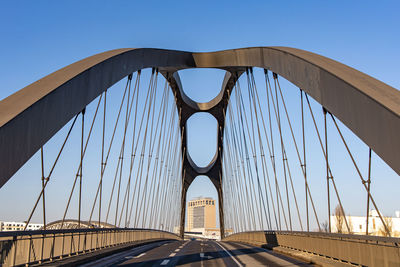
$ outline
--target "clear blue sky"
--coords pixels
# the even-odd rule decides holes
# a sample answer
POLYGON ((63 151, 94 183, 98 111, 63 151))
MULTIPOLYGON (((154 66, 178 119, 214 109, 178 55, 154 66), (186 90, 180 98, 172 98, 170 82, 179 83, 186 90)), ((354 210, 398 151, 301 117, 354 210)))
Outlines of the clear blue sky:
MULTIPOLYGON (((150 47, 194 51, 209 51, 252 46, 288 46, 308 50, 337 60, 383 81, 396 88, 400 88, 400 50, 400 1, 198 1, 97 1, 0 1, 0 100, 29 84, 58 69, 88 56, 111 49, 126 47, 150 47)), ((217 94, 221 83, 214 78, 223 76, 220 71, 205 71, 194 73, 188 70, 181 73, 187 95, 198 101, 207 101, 217 94)), ((198 178, 188 192, 188 199, 201 195, 216 198, 216 193, 209 182, 204 178, 198 178)), ((205 165, 214 152, 208 148, 193 154, 199 165, 205 165)), ((196 124, 213 127, 213 120, 204 118, 196 124)), ((0 199, 9 198, 3 187, 0 191, 0 199)), ((385 212, 389 214, 400 207, 393 205, 385 212)), ((208 135, 207 143, 212 142, 214 136, 208 135)))

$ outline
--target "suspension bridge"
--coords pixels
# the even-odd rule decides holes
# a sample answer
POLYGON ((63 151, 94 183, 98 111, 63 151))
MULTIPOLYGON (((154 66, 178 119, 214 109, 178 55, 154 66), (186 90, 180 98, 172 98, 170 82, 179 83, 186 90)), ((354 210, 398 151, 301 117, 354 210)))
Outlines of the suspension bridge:
POLYGON ((15 181, 19 189, 11 194, 30 194, 31 202, 24 201, 25 223, 42 220, 44 226, 41 230, 0 232, 0 265, 5 266, 53 265, 114 266, 121 265, 144 266, 155 265, 242 266, 246 265, 303 266, 318 264, 324 266, 400 266, 399 238, 390 221, 382 211, 389 202, 398 203, 398 195, 383 194, 376 189, 394 186, 373 167, 382 166, 397 180, 400 173, 400 92, 387 84, 341 63, 311 52, 288 47, 253 47, 214 52, 198 53, 158 49, 117 49, 91 56, 63 68, 23 88, 0 102, 0 195, 10 188, 6 185, 15 181), (217 191, 221 241, 192 240, 185 235, 186 199, 188 188, 198 175, 208 176, 217 191), (198 166, 188 150, 187 122, 195 113, 209 113, 217 122, 215 133, 217 144, 213 158, 207 166, 198 166), (217 68, 225 72, 218 95, 209 102, 201 103, 192 100, 185 92, 179 73, 185 69, 217 68), (348 206, 362 207, 367 225, 361 234, 357 234, 348 216, 348 206), (41 186, 30 189, 26 182, 19 182, 23 176, 38 182, 41 186), (370 219, 372 209, 376 211, 373 224, 370 219), (342 218, 341 226, 334 218, 333 214, 342 218))

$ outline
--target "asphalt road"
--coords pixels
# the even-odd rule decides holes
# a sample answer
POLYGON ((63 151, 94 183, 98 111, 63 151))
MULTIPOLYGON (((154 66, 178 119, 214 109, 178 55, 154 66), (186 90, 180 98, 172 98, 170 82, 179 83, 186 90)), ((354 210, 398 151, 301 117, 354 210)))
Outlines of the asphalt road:
POLYGON ((126 267, 135 266, 194 266, 198 267, 213 266, 268 266, 272 267, 279 266, 312 266, 308 264, 261 248, 242 244, 211 241, 193 240, 195 241, 182 241, 160 242, 146 245, 122 252, 116 254, 81 266, 86 267, 97 266, 101 267, 110 266, 122 266, 126 267))

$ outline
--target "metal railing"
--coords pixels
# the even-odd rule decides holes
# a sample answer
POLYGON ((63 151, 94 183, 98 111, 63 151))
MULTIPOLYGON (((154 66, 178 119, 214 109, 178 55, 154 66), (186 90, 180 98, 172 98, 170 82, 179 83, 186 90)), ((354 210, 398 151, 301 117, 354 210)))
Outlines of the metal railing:
POLYGON ((247 243, 252 245, 263 246, 270 248, 277 247, 282 247, 313 254, 357 265, 368 266, 400 266, 400 238, 357 235, 328 233, 314 232, 299 232, 277 231, 256 231, 252 232, 246 232, 233 234, 226 237, 223 241, 230 241, 247 243))
POLYGON ((79 229, 57 230, 22 231, 8 232, 0 232, 0 266, 12 266, 37 264, 82 254, 110 247, 132 243, 133 244, 144 242, 159 240, 170 240, 172 239, 179 240, 180 237, 172 233, 164 231, 147 229, 117 228, 98 228, 96 229, 79 229))

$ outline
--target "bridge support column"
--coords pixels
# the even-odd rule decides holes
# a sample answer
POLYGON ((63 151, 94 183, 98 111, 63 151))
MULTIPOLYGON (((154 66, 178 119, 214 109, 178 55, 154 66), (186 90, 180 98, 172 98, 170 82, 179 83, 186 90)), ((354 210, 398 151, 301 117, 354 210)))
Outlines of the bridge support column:
POLYGON ((225 236, 225 232, 224 217, 223 201, 223 197, 222 188, 220 185, 217 189, 218 193, 219 211, 220 230, 220 236, 222 240, 225 236))
POLYGON ((179 234, 182 239, 184 238, 185 224, 186 205, 186 198, 187 192, 187 188, 184 183, 182 187, 181 204, 181 210, 180 227, 180 234, 179 234))

